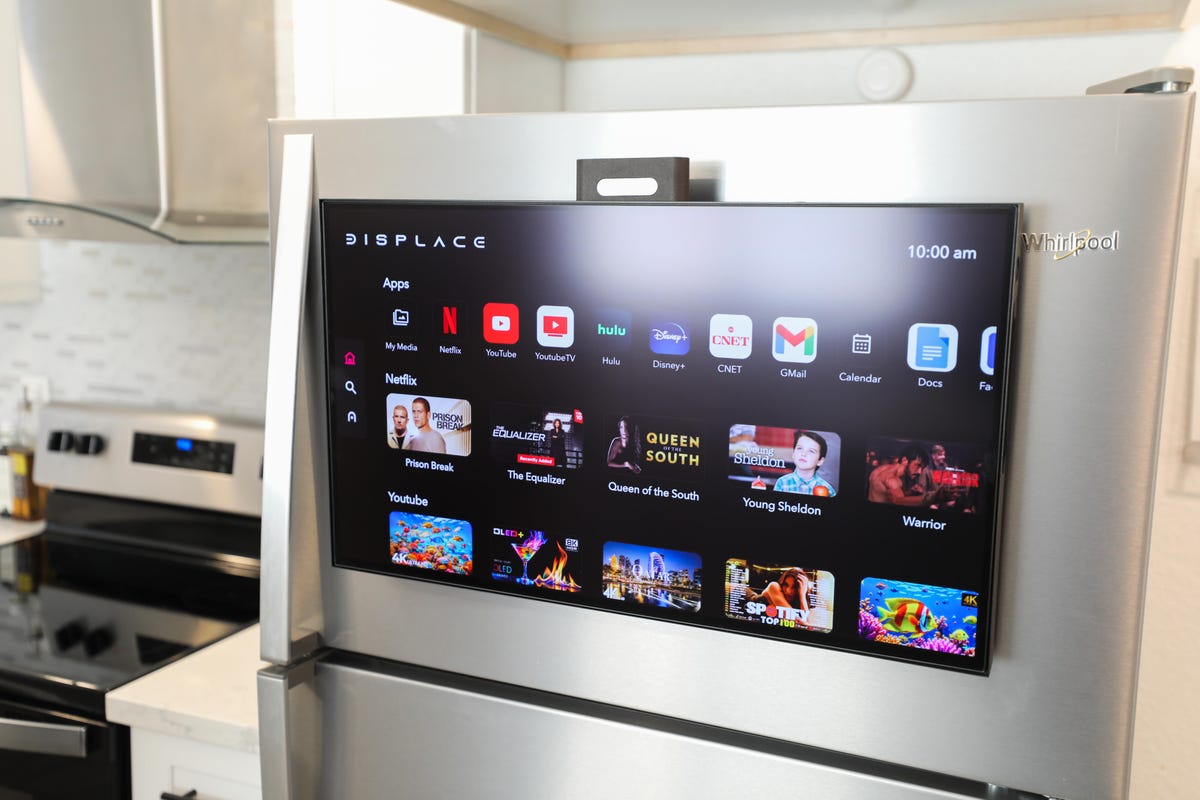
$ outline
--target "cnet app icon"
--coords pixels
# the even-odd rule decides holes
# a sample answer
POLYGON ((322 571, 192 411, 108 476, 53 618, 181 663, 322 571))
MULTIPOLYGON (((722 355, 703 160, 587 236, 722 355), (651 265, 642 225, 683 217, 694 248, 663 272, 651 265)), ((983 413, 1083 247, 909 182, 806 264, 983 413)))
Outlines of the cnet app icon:
POLYGON ((750 357, 752 346, 752 319, 746 315, 716 314, 710 318, 710 329, 709 346, 710 354, 718 358, 743 359, 750 357))
POLYGON ((567 348, 573 345, 575 328, 573 308, 563 306, 540 306, 537 311, 537 338, 538 344, 544 347, 567 348))
POLYGON ((486 303, 483 310, 483 333, 486 342, 497 344, 515 344, 519 339, 519 313, 518 308, 515 304, 505 303, 486 303))

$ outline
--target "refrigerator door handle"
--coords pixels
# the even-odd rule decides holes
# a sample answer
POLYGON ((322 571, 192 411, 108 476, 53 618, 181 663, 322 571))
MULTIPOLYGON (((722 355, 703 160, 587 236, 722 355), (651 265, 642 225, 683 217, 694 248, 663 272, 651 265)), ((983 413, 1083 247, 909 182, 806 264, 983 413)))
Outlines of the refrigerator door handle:
POLYGON ((1194 81, 1194 69, 1186 66, 1165 66, 1147 70, 1088 87, 1085 94, 1089 95, 1106 94, 1124 94, 1183 93, 1188 91, 1194 81))
POLYGON ((315 661, 309 660, 287 668, 273 665, 260 670, 257 676, 260 763, 263 800, 316 800, 316 770, 320 762, 319 726, 317 722, 317 698, 313 684, 315 661), (306 770, 312 774, 302 774, 306 770))
POLYGON ((293 456, 296 439, 301 371, 300 350, 314 201, 313 135, 295 134, 283 137, 281 188, 273 267, 273 286, 264 443, 261 574, 261 655, 264 660, 284 665, 316 649, 316 633, 296 631, 298 613, 292 588, 306 585, 297 575, 305 549, 291 540, 298 535, 293 526, 293 489, 296 477, 293 456))

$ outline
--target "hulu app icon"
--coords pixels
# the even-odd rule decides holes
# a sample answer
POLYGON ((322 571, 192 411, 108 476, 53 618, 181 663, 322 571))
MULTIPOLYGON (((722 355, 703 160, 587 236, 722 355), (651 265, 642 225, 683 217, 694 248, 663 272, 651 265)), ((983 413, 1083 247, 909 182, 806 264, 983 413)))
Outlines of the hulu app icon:
POLYGON ((631 348, 630 330, 631 326, 631 316, 628 311, 619 309, 601 309, 596 314, 594 322, 594 330, 604 350, 612 352, 627 351, 631 348))

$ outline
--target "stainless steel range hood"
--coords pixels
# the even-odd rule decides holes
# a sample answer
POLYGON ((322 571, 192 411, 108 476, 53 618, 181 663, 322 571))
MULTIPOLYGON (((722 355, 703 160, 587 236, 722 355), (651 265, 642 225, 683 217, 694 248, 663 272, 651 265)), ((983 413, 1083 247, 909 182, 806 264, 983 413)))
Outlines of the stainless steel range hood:
POLYGON ((41 238, 194 243, 258 243, 267 241, 267 188, 266 120, 276 114, 273 0, 20 0, 20 69, 28 196, 0 198, 0 235, 41 238))

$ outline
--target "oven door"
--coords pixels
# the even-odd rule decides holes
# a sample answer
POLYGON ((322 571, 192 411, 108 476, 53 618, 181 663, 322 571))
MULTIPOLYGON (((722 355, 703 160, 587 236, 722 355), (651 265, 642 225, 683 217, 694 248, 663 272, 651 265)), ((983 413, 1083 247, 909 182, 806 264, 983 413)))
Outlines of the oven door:
POLYGON ((130 794, 128 728, 69 714, 40 709, 0 698, 0 800, 77 800, 84 797, 102 800, 126 800, 130 794))

